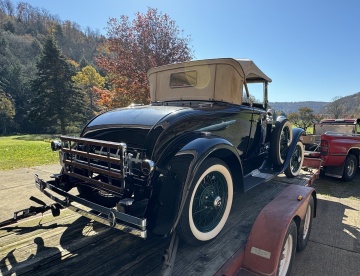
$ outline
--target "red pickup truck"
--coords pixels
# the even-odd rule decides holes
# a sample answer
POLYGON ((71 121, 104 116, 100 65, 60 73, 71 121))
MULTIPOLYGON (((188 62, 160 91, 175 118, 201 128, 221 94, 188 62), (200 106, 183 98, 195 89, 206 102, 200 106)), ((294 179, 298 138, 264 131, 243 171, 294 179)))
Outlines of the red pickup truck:
POLYGON ((314 125, 314 134, 303 136, 302 142, 305 144, 305 156, 307 157, 322 158, 322 173, 329 176, 341 178, 345 181, 351 181, 356 174, 359 165, 360 147, 360 118, 358 119, 325 119, 314 125))

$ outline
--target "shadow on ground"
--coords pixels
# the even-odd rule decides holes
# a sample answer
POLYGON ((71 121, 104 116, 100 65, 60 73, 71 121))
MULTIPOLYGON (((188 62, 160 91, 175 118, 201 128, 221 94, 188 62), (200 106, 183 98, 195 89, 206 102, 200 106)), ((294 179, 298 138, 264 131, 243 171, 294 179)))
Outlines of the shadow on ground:
POLYGON ((360 171, 358 171, 357 174, 353 180, 349 182, 346 182, 341 179, 336 178, 327 176, 322 176, 314 182, 313 187, 316 189, 317 193, 330 196, 341 198, 350 198, 360 200, 360 171))

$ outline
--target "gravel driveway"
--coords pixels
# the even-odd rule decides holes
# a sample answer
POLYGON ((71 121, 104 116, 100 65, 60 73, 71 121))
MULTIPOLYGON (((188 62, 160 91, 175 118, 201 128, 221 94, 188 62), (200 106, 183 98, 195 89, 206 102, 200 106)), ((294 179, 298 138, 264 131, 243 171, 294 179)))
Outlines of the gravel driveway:
MULTIPOLYGON (((360 172, 352 183, 346 183, 339 180, 327 177, 319 179, 314 182, 314 187, 318 193, 318 197, 317 216, 314 221, 309 243, 307 249, 300 253, 297 253, 292 275, 359 275, 360 267, 360 172)), ((41 178, 49 179, 50 175, 60 171, 60 166, 56 164, 6 171, 0 171, 0 221, 8 219, 12 217, 14 211, 23 209, 36 204, 29 200, 30 195, 41 199, 47 203, 51 203, 51 201, 35 188, 34 179, 34 174, 37 173, 41 178)))

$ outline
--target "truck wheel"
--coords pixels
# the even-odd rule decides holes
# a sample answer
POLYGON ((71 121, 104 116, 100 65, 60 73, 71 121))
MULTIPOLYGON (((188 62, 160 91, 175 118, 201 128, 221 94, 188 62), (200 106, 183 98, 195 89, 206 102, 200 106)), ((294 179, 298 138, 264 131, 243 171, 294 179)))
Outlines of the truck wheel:
POLYGON ((292 140, 292 130, 291 123, 286 119, 280 122, 278 120, 275 124, 275 128, 273 130, 271 134, 270 153, 273 163, 276 167, 282 166, 286 158, 288 150, 292 140))
POLYGON ((278 271, 277 275, 281 276, 290 275, 291 270, 294 260, 296 251, 297 235, 297 229, 296 225, 294 221, 292 221, 289 226, 287 230, 280 255, 278 266, 278 271))
POLYGON ((287 167, 285 171, 285 175, 289 178, 292 178, 300 174, 300 173, 304 159, 304 150, 303 145, 301 141, 298 141, 296 145, 293 153, 291 157, 289 166, 287 167))
POLYGON ((297 245, 297 251, 301 251, 305 249, 309 240, 310 235, 312 226, 314 207, 314 201, 312 196, 311 196, 308 203, 306 212, 305 217, 303 222, 303 226, 299 233, 297 245))
POLYGON ((345 162, 344 170, 343 175, 343 180, 349 182, 347 181, 351 181, 354 177, 357 171, 358 167, 358 163, 356 158, 353 154, 349 154, 346 159, 345 162))
POLYGON ((228 218, 231 209, 233 197, 233 183, 230 171, 227 166, 222 160, 215 158, 209 158, 201 164, 194 178, 190 187, 189 194, 185 203, 177 228, 179 235, 184 241, 190 244, 200 244, 216 237, 224 226, 228 218))

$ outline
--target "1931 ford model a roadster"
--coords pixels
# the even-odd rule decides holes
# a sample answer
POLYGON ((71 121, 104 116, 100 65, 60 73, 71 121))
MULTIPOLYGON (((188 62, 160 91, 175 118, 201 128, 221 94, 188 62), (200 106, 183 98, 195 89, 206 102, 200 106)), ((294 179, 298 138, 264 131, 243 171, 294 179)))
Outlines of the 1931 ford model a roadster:
POLYGON ((151 104, 146 106, 135 105, 106 112, 92 119, 84 128, 80 137, 61 136, 61 141, 52 141, 52 149, 60 151, 61 173, 54 175, 54 181, 45 181, 36 176, 36 187, 63 207, 67 207, 87 217, 141 237, 146 237, 148 232, 165 236, 176 230, 182 239, 189 243, 201 243, 215 238, 227 221, 233 202, 234 187, 244 192, 284 171, 289 178, 298 175, 302 165, 304 150, 299 138, 303 130, 296 128, 292 129, 288 120, 281 116, 275 123, 267 110, 268 100, 268 83, 272 81, 251 60, 213 59, 172 64, 151 69, 148 73, 150 84, 151 104), (255 94, 259 90, 249 91, 253 85, 262 86, 260 99, 255 94), (79 190, 79 196, 67 192, 75 187, 79 190), (79 203, 89 208, 83 208, 73 202, 79 203))

